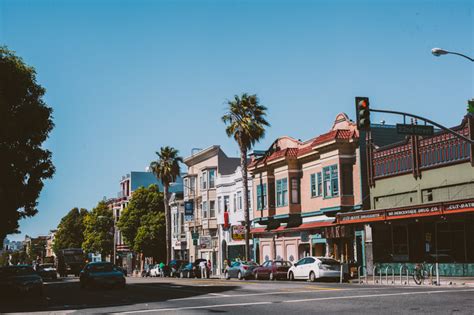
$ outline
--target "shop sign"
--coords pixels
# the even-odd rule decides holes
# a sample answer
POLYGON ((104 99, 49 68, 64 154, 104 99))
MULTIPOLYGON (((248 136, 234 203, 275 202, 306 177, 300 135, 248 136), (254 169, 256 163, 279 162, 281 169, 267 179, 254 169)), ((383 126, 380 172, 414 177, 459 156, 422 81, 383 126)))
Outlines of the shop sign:
POLYGON ((412 215, 428 214, 438 212, 441 210, 441 206, 435 206, 431 207, 427 207, 410 209, 390 210, 386 212, 387 217, 394 217, 412 215))
POLYGON ((341 220, 339 221, 345 222, 358 221, 362 220, 363 221, 371 221, 382 220, 384 217, 384 211, 381 211, 377 212, 371 212, 365 213, 363 212, 346 215, 341 216, 341 220))
POLYGON ((450 211, 454 211, 467 208, 474 208, 474 201, 472 202, 463 202, 459 203, 451 204, 447 206, 446 205, 445 211, 449 212, 450 211))
POLYGON ((232 233, 231 233, 233 241, 234 240, 241 240, 245 239, 245 227, 242 225, 236 225, 232 226, 232 233))
POLYGON ((204 249, 211 248, 211 244, 212 240, 211 236, 201 236, 199 239, 199 243, 201 248, 204 249))

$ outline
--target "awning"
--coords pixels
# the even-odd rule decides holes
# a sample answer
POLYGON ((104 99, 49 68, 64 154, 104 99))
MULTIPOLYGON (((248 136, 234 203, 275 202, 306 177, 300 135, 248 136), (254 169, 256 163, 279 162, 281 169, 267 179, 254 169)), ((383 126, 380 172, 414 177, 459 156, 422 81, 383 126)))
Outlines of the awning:
POLYGON ((337 215, 337 224, 349 224, 366 223, 402 219, 406 219, 433 216, 441 216, 459 213, 474 212, 474 199, 467 199, 467 200, 439 203, 433 203, 407 207, 403 207, 387 209, 360 211, 345 213, 337 215))
POLYGON ((336 224, 332 221, 319 221, 315 222, 312 222, 304 223, 296 227, 289 227, 281 226, 277 228, 272 230, 268 230, 265 228, 257 228, 251 229, 251 233, 253 234, 272 233, 276 233, 291 232, 307 230, 318 228, 333 226, 336 224))

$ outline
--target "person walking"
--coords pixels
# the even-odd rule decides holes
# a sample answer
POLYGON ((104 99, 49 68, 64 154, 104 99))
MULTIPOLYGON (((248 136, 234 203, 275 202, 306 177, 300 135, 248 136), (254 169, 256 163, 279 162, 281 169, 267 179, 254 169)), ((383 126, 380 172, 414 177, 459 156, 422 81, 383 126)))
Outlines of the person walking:
POLYGON ((206 278, 207 268, 207 264, 206 260, 202 260, 199 264, 200 269, 201 273, 201 279, 202 279, 206 278))
POLYGON ((164 271, 165 265, 162 261, 159 265, 159 269, 160 277, 164 277, 164 271))
POLYGON ((213 272, 211 260, 209 259, 207 263, 208 273, 208 274, 209 279, 211 275, 212 277, 213 272))

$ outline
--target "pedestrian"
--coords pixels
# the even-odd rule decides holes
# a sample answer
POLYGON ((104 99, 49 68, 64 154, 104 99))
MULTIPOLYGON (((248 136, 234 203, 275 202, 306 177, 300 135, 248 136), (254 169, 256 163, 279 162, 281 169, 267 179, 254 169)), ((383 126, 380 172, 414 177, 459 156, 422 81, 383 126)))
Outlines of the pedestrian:
POLYGON ((207 269, 207 265, 206 260, 202 260, 199 264, 200 269, 201 273, 201 279, 207 278, 206 277, 207 269))
POLYGON ((165 265, 162 261, 159 265, 159 269, 160 277, 164 277, 164 271, 165 265))
POLYGON ((209 278, 212 274, 212 264, 210 258, 207 263, 208 271, 208 276, 209 278))

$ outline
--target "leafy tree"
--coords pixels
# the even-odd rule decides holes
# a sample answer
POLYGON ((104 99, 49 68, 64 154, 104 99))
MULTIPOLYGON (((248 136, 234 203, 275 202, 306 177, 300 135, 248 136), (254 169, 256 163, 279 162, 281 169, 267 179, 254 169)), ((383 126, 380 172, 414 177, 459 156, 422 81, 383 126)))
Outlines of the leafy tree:
POLYGON ((150 167, 155 176, 163 183, 164 197, 163 199, 165 212, 166 232, 166 261, 170 261, 171 257, 171 215, 169 207, 169 187, 171 183, 176 181, 176 179, 180 174, 180 161, 182 164, 183 160, 179 155, 179 151, 172 147, 166 146, 160 148, 160 152, 156 152, 158 160, 150 163, 150 167))
POLYGON ((120 230, 124 239, 125 243, 137 252, 146 254, 145 256, 161 259, 166 247, 165 239, 165 235, 163 194, 159 192, 157 185, 151 185, 147 188, 141 187, 134 191, 128 205, 124 210, 117 224, 117 226, 120 230))
POLYGON ((73 208, 67 215, 62 218, 55 236, 53 247, 54 252, 58 254, 61 249, 70 248, 81 248, 84 241, 84 231, 85 229, 84 220, 87 214, 87 210, 83 209, 73 208))
MULTIPOLYGON (((257 95, 249 95, 245 93, 240 96, 235 95, 233 100, 228 101, 228 107, 227 111, 221 118, 226 126, 226 133, 229 137, 233 137, 239 147, 242 173, 243 187, 244 192, 248 192, 248 185, 247 154, 254 144, 263 138, 265 134, 265 127, 271 126, 265 119, 267 108, 259 103, 257 95)), ((250 248, 249 244, 250 232, 250 226, 248 202, 248 193, 243 193, 243 201, 246 231, 245 229, 245 257, 247 261, 250 256, 250 248)))
POLYGON ((24 63, 22 59, 6 48, 0 46, 0 184, 0 198, 2 206, 2 218, 0 222, 0 239, 11 233, 18 233, 18 220, 33 216, 37 213, 37 200, 42 189, 44 180, 52 177, 55 170, 51 160, 51 152, 42 148, 42 144, 47 138, 54 125, 52 121, 52 109, 46 105, 42 98, 46 90, 36 82, 36 73, 34 69, 24 63))
POLYGON ((34 261, 32 260, 37 260, 37 258, 43 259, 45 257, 46 251, 46 247, 47 243, 46 239, 42 238, 32 238, 31 241, 30 245, 28 248, 27 254, 29 258, 29 260, 34 261))
POLYGON ((0 267, 3 266, 7 266, 9 263, 9 258, 11 253, 7 251, 5 251, 0 254, 0 267))
POLYGON ((12 265, 16 265, 20 263, 31 263, 32 259, 28 257, 28 256, 25 250, 19 250, 21 251, 16 251, 12 253, 11 254, 11 258, 10 262, 12 265))
POLYGON ((84 220, 85 229, 84 232, 84 240, 82 244, 82 247, 85 253, 100 253, 104 259, 108 255, 113 254, 114 238, 113 240, 114 228, 114 220, 112 210, 108 208, 107 204, 101 200, 93 210, 87 214, 84 220))

